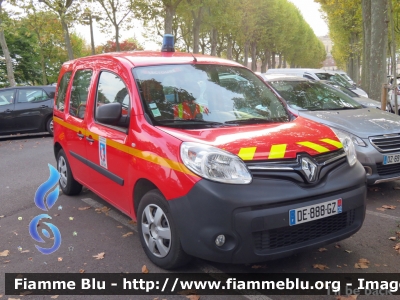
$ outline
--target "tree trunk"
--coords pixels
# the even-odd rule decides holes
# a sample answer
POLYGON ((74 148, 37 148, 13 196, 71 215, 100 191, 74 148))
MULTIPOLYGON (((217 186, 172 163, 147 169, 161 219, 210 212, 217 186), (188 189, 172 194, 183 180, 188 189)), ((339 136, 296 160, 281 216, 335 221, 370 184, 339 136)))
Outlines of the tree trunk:
POLYGON ((393 82, 394 85, 392 90, 392 94, 394 106, 397 109, 394 109, 396 115, 400 114, 399 113, 397 100, 397 73, 396 52, 396 37, 395 33, 394 14, 391 0, 389 0, 388 3, 389 8, 388 11, 388 16, 390 21, 391 35, 391 64, 392 68, 391 73, 394 79, 393 82))
POLYGON ((12 61, 7 44, 5 39, 4 32, 1 26, 2 24, 2 17, 1 17, 3 12, 2 7, 3 0, 0 0, 0 43, 3 53, 5 60, 7 72, 7 76, 9 83, 10 87, 12 87, 16 86, 14 75, 13 65, 12 61))
POLYGON ((282 66, 282 53, 279 53, 279 57, 278 68, 281 68, 282 66))
POLYGON ((371 41, 371 0, 362 0, 363 27, 363 51, 362 68, 361 83, 361 87, 370 95, 369 81, 370 83, 370 62, 371 56, 370 58, 371 51, 370 53, 371 41))
POLYGON ((272 52, 272 68, 276 68, 276 52, 272 52))
POLYGON ((63 30, 64 36, 64 40, 66 45, 68 57, 69 60, 73 60, 74 58, 73 51, 70 39, 68 26, 67 25, 66 23, 63 15, 60 15, 60 18, 63 30))
POLYGON ((193 10, 192 12, 193 20, 193 53, 199 53, 199 44, 200 32, 200 28, 202 21, 202 8, 204 7, 200 7, 197 12, 197 17, 196 14, 193 10))
POLYGON ((247 42, 245 43, 244 52, 244 58, 243 65, 246 67, 248 67, 248 63, 249 47, 249 43, 247 42))
POLYGON ((227 59, 233 60, 232 59, 232 46, 233 48, 232 37, 229 35, 228 34, 227 41, 227 59))
POLYGON ((91 14, 90 12, 89 19, 90 30, 91 40, 91 54, 94 55, 95 55, 95 46, 94 42, 93 25, 93 19, 91 14))
POLYGON ((271 52, 267 49, 265 49, 265 56, 268 70, 269 69, 271 68, 271 58, 270 60, 271 52))
POLYGON ((253 72, 257 71, 257 58, 256 54, 257 44, 256 42, 252 42, 251 45, 251 58, 252 60, 251 65, 251 69, 253 72))
POLYGON ((370 80, 369 86, 370 88, 369 95, 371 99, 379 100, 381 96, 382 83, 383 85, 386 81, 386 66, 387 44, 388 31, 387 20, 387 0, 382 0, 378 1, 372 0, 371 3, 371 43, 370 52, 371 50, 370 59, 370 80))
POLYGON ((115 29, 115 36, 116 48, 116 52, 120 52, 119 34, 119 27, 118 25, 114 25, 115 29))
POLYGON ((266 73, 267 69, 267 61, 265 57, 265 55, 263 55, 261 59, 261 73, 266 73))
POLYGON ((165 11, 164 28, 164 34, 172 34, 173 32, 172 28, 173 22, 173 18, 175 15, 175 9, 172 5, 168 5, 165 7, 165 11))
POLYGON ((283 63, 283 68, 287 68, 287 63, 285 58, 284 56, 283 63))
POLYGON ((211 33, 211 56, 216 56, 216 52, 218 39, 218 33, 217 29, 213 27, 211 33))

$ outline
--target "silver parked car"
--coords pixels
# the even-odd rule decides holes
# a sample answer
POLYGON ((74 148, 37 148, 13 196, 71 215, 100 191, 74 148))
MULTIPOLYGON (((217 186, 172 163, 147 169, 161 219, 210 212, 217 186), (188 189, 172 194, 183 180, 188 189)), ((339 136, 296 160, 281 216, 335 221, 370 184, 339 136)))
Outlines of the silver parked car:
POLYGON ((296 116, 300 116, 328 125, 338 134, 345 132, 351 136, 356 148, 358 160, 362 163, 366 171, 368 184, 373 184, 400 179, 400 117, 382 110, 364 107, 350 97, 335 88, 317 81, 312 81, 297 77, 266 77, 266 80, 288 104, 288 109, 296 116))

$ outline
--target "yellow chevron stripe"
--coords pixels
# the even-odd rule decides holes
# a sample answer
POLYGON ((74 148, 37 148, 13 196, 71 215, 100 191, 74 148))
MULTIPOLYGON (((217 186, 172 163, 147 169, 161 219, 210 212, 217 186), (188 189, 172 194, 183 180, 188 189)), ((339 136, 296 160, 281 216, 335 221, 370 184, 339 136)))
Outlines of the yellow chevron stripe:
MULTIPOLYGON (((147 151, 143 151, 121 144, 110 139, 107 139, 107 146, 109 146, 119 150, 123 152, 152 163, 178 171, 193 176, 197 176, 192 172, 182 163, 177 162, 154 154, 147 151)), ((91 135, 94 140, 99 140, 99 135, 91 132, 70 124, 60 119, 55 117, 54 121, 63 126, 76 132, 80 131, 85 132, 85 135, 91 135)))
POLYGON ((238 155, 242 160, 252 160, 254 156, 256 149, 256 147, 250 147, 246 148, 241 148, 238 155))
POLYGON ((322 146, 315 143, 304 141, 306 142, 297 142, 297 144, 304 146, 308 148, 310 148, 320 153, 327 152, 331 151, 327 148, 322 146))
POLYGON ((329 144, 338 148, 338 149, 343 148, 343 146, 341 142, 340 141, 336 141, 331 139, 325 138, 327 139, 321 139, 320 141, 324 142, 325 143, 329 144))
POLYGON ((271 159, 283 158, 285 155, 287 144, 278 144, 276 145, 272 145, 268 158, 271 159))

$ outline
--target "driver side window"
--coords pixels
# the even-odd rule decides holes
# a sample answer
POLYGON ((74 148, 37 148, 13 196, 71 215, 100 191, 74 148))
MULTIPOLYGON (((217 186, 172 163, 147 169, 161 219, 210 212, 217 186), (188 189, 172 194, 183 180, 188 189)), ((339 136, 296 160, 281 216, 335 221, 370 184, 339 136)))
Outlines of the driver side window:
POLYGON ((96 111, 98 107, 109 104, 114 103, 120 103, 122 111, 120 119, 117 126, 127 128, 128 124, 130 108, 130 98, 128 90, 124 82, 117 74, 106 71, 103 71, 100 73, 98 87, 96 96, 95 109, 95 120, 101 124, 96 115, 96 111))

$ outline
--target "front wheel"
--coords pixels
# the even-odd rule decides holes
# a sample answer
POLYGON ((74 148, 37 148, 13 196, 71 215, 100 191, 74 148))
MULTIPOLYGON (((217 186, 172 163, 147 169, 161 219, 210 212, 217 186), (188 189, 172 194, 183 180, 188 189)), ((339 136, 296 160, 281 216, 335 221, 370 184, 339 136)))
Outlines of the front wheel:
POLYGON ((64 150, 61 149, 58 153, 57 158, 57 170, 59 171, 60 175, 59 183, 62 190, 64 194, 69 195, 76 195, 80 193, 82 189, 82 185, 75 180, 72 174, 71 169, 66 156, 64 150))
POLYGON ((146 254, 151 261, 156 265, 165 269, 173 269, 185 265, 190 261, 191 257, 186 254, 182 249, 177 228, 169 211, 167 202, 160 192, 157 190, 152 190, 144 195, 139 205, 138 212, 138 231, 140 240, 146 254))

